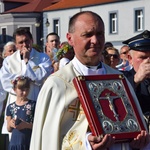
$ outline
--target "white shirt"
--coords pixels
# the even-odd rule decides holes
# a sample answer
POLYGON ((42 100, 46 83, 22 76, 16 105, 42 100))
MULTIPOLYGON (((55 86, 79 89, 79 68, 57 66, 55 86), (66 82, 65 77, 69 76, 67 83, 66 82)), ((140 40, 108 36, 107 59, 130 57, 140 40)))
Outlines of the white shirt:
POLYGON ((103 65, 102 63, 102 67, 98 69, 96 68, 99 66, 94 66, 90 67, 83 65, 75 56, 72 61, 73 64, 77 71, 82 75, 95 75, 102 74, 106 74, 106 71, 103 65))
POLYGON ((59 69, 63 67, 68 63, 71 61, 67 58, 64 57, 60 59, 59 64, 59 69))

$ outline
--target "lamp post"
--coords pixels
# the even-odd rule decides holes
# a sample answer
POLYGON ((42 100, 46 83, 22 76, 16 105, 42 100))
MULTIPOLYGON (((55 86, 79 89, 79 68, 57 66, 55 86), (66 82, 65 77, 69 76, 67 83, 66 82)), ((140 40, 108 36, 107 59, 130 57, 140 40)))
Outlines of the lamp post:
MULTIPOLYGON (((37 19, 36 18, 35 27, 39 27, 41 24, 41 20, 37 19)), ((45 23, 46 27, 49 27, 50 25, 48 18, 47 18, 45 23)))
POLYGON ((41 23, 41 20, 38 18, 36 18, 36 21, 34 25, 36 26, 34 27, 39 27, 41 23))
POLYGON ((48 26, 49 28, 50 24, 48 20, 48 17, 45 24, 47 28, 48 26))
POLYGON ((43 19, 43 18, 42 14, 40 17, 36 18, 36 20, 35 24, 34 24, 36 28, 37 38, 37 42, 41 47, 45 47, 43 45, 44 40, 43 35, 43 25, 46 24, 44 25, 48 28, 50 26, 50 22, 49 22, 48 18, 43 19))
POLYGON ((35 25, 35 27, 39 27, 40 25, 41 24, 36 22, 35 25))

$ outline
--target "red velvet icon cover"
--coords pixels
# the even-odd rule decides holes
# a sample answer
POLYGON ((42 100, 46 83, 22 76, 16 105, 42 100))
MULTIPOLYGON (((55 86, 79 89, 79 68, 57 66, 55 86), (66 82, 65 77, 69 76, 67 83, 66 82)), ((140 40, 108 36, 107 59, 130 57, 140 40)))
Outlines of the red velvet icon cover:
POLYGON ((74 78, 73 82, 77 91, 80 101, 86 116, 89 123, 89 126, 93 135, 98 136, 102 136, 102 137, 106 134, 110 134, 116 137, 116 141, 126 141, 130 140, 134 138, 139 134, 141 130, 146 130, 144 124, 144 120, 142 120, 142 113, 140 108, 138 102, 134 100, 130 91, 127 83, 123 75, 118 74, 115 74, 111 75, 105 75, 83 76, 79 76, 74 78))

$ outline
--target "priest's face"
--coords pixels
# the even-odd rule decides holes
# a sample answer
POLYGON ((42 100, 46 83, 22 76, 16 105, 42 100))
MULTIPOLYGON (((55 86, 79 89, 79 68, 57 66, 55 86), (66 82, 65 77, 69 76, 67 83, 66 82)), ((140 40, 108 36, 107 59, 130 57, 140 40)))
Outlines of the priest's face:
POLYGON ((73 46, 75 53, 76 56, 81 63, 85 65, 89 65, 94 66, 98 64, 100 60, 101 56, 101 53, 104 47, 105 38, 104 37, 104 25, 102 21, 97 17, 89 13, 85 14, 79 15, 74 25, 74 30, 72 33, 68 33, 67 36, 69 44, 73 46))
POLYGON ((16 42, 16 48, 21 51, 25 50, 23 49, 28 49, 26 50, 31 51, 32 50, 33 40, 26 34, 24 35, 16 35, 15 44, 16 42))

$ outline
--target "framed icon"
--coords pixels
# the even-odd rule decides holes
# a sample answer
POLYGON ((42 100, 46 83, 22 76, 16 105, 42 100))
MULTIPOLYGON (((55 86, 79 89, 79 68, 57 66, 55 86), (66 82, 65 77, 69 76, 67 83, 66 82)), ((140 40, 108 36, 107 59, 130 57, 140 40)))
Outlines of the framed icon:
POLYGON ((111 75, 103 75, 87 76, 83 76, 75 77, 73 81, 79 97, 82 106, 88 121, 89 122, 89 126, 94 136, 103 136, 106 134, 110 134, 116 137, 116 141, 126 141, 136 137, 141 131, 142 130, 146 130, 145 128, 144 121, 142 118, 142 112, 138 102, 133 97, 130 91, 129 87, 125 78, 122 74, 115 74, 111 75))

